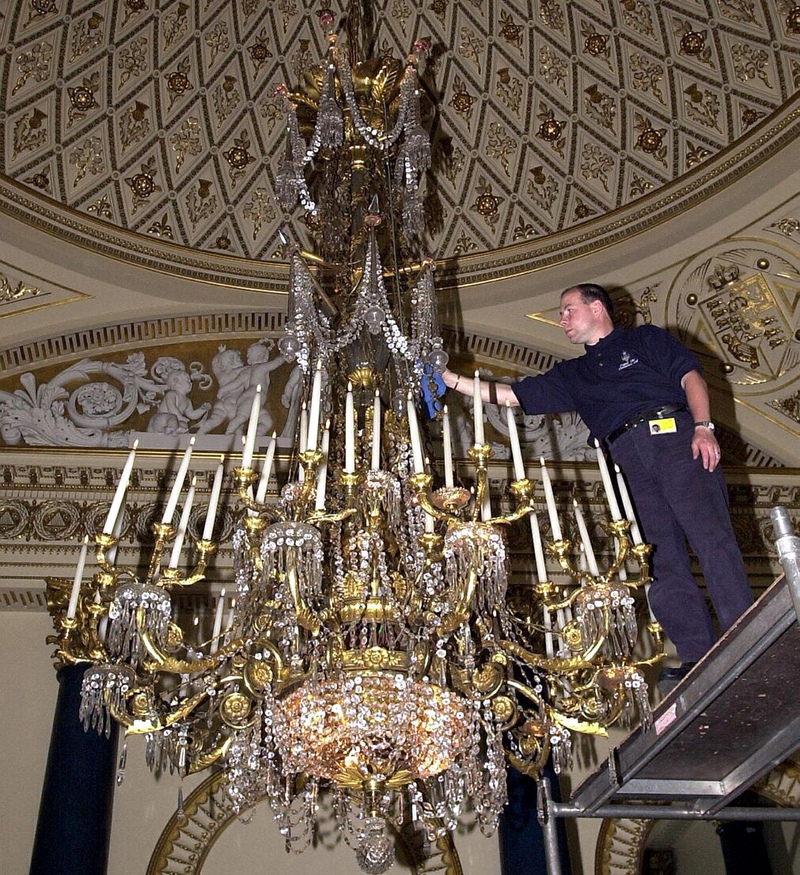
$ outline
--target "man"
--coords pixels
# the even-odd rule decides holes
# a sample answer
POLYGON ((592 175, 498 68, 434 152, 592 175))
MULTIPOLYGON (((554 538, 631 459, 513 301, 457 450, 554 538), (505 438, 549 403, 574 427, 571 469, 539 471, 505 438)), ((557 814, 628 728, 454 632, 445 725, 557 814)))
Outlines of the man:
MULTIPOLYGON (((708 391, 697 358, 667 332, 649 324, 628 331, 613 325, 613 305, 605 288, 587 282, 568 289, 561 296, 560 323, 571 343, 586 345, 585 355, 556 364, 549 372, 510 385, 481 381, 481 395, 486 402, 521 406, 528 415, 576 410, 590 429, 590 438, 602 441, 626 476, 645 540, 653 546, 652 563, 653 582, 649 595, 651 609, 676 647, 681 666, 663 671, 660 681, 674 682, 684 677, 716 641, 711 618, 691 572, 686 538, 699 559, 720 625, 725 631, 753 601, 729 514, 727 488, 719 465, 720 451, 711 419, 708 391)), ((443 377, 446 386, 468 395, 473 392, 473 381, 445 369, 443 377)))

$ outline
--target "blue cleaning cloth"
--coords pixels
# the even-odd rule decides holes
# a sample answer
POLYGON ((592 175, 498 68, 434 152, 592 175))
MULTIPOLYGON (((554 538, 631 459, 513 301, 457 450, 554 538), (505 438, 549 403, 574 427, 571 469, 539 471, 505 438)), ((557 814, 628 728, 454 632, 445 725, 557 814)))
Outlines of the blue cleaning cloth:
POLYGON ((434 419, 443 406, 439 399, 445 394, 446 386, 440 374, 435 371, 431 365, 426 365, 423 370, 423 377, 421 382, 422 398, 425 410, 429 419, 434 419))

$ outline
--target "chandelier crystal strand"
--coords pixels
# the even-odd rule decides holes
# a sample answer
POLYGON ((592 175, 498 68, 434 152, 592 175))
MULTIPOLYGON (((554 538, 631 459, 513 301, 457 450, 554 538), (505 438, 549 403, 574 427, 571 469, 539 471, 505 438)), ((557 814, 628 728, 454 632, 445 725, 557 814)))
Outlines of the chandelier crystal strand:
POLYGON ((424 249, 423 194, 430 166, 430 141, 424 128, 417 68, 428 46, 420 40, 405 64, 390 58, 361 58, 357 14, 348 23, 350 46, 339 46, 330 9, 319 15, 330 45, 324 64, 307 72, 305 92, 279 88, 286 108, 287 148, 276 177, 276 194, 287 213, 301 205, 312 250, 280 237, 290 268, 290 310, 280 352, 300 366, 317 420, 330 420, 329 442, 294 449, 290 477, 274 503, 253 499, 257 472, 242 465, 232 472, 242 508, 233 536, 235 600, 229 627, 213 648, 196 627, 182 629, 169 592, 203 581, 215 542, 197 540, 195 569, 160 568, 161 553, 176 533, 168 523, 155 523, 156 543, 146 576, 112 564, 114 534, 96 535, 99 572, 91 583, 81 582, 75 617, 63 617, 62 659, 93 663, 85 676, 80 716, 85 728, 107 733, 117 719, 130 735, 145 735, 145 758, 151 769, 190 772, 216 765, 224 769, 230 802, 242 819, 266 798, 289 850, 308 846, 324 794, 363 871, 378 875, 393 863, 391 829, 418 828, 432 841, 453 829, 469 806, 484 832, 494 831, 506 800, 506 763, 536 776, 550 755, 557 771, 569 765, 572 731, 600 734, 614 721, 650 720, 642 666, 657 661, 663 652, 658 626, 649 624, 657 645, 653 657, 635 658, 638 632, 632 593, 648 582, 649 546, 629 541, 629 521, 613 518, 604 526, 617 554, 606 570, 592 575, 574 566, 575 545, 561 535, 553 487, 542 462, 553 539, 551 580, 515 581, 503 530, 534 512, 534 484, 519 470, 510 485, 513 510, 480 520, 488 491, 491 447, 481 441, 470 451, 472 492, 462 484, 437 486, 420 449, 415 413, 423 382, 448 362, 435 322, 434 260, 424 249), (630 554, 642 572, 622 582, 618 572, 630 554), (547 630, 562 642, 558 655, 546 646, 547 630), (561 618, 550 631, 546 618, 561 618))

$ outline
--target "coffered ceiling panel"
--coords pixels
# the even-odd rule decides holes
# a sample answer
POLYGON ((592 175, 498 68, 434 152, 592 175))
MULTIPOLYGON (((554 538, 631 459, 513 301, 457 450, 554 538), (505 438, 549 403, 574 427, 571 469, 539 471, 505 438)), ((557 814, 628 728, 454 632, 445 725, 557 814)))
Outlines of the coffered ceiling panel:
MULTIPOLYGON (((753 131, 754 126, 783 106, 800 87, 800 21, 797 7, 786 0, 585 0, 567 3, 560 0, 429 0, 413 5, 401 0, 367 4, 377 51, 404 57, 416 38, 430 38, 432 49, 423 71, 435 141, 435 173, 428 182, 427 208, 434 230, 433 249, 445 259, 536 241, 628 205, 671 184, 753 131)), ((330 0, 317 3, 204 0, 8 0, 0 14, 0 125, 2 173, 29 193, 124 230, 204 252, 261 260, 281 257, 277 231, 285 218, 274 203, 274 169, 283 146, 282 112, 273 92, 277 83, 299 84, 303 71, 323 57, 326 43, 316 16, 325 5, 342 12, 346 4, 330 0)))

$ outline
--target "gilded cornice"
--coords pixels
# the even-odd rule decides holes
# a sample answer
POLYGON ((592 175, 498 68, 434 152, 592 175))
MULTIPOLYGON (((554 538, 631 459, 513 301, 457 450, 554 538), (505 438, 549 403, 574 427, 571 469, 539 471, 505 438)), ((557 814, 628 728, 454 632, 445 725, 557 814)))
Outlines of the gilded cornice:
POLYGON ((0 349, 0 371, 6 377, 58 362, 69 362, 100 353, 107 354, 111 348, 117 351, 132 349, 136 350, 183 342, 216 344, 232 338, 255 339, 267 336, 277 337, 282 330, 286 313, 273 311, 231 312, 222 312, 173 317, 165 317, 99 326, 88 329, 50 337, 21 345, 0 349))
MULTIPOLYGON (((442 291, 519 276, 565 263, 613 245, 662 224, 729 188, 800 138, 800 93, 756 127, 750 134, 671 183, 629 205, 569 229, 530 241, 488 252, 440 260, 437 264, 436 286, 442 291)), ((251 261, 183 247, 111 226, 36 194, 0 174, 0 210, 46 233, 104 256, 161 273, 173 273, 185 279, 234 288, 285 293, 288 287, 288 265, 277 261, 251 261)))
POLYGON ((286 293, 288 289, 288 265, 280 262, 253 261, 182 247, 165 241, 128 231, 93 218, 38 195, 0 174, 0 211, 62 241, 117 261, 165 274, 174 274, 182 278, 215 285, 248 290, 286 293))

